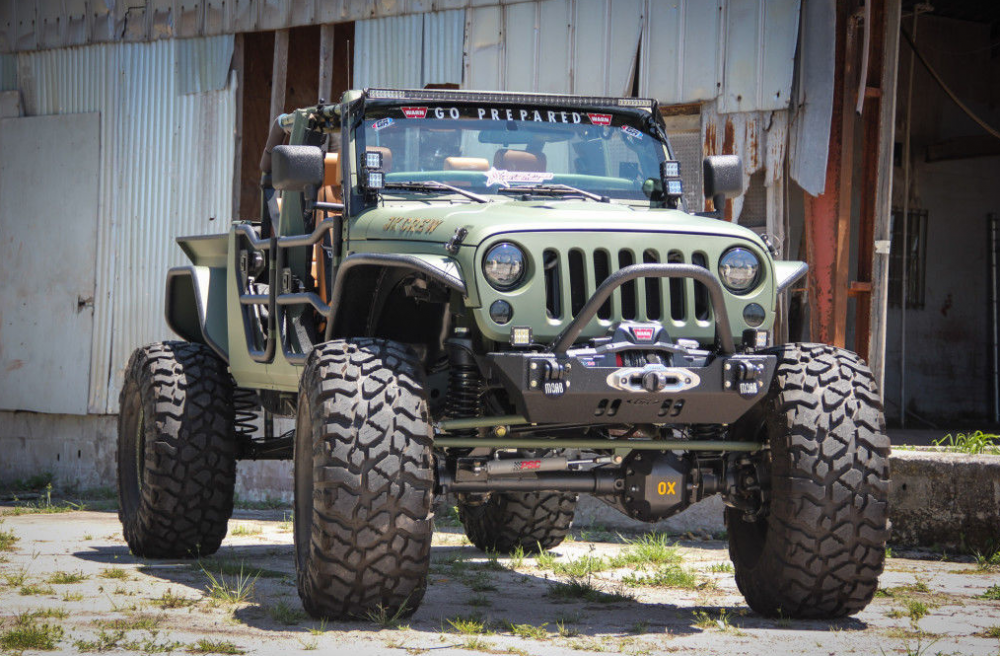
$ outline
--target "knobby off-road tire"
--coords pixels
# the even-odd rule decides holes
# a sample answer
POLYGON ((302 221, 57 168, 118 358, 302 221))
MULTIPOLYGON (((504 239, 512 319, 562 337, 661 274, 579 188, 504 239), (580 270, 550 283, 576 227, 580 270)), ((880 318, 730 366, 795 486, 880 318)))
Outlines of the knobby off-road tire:
POLYGON ((870 370, 854 353, 822 344, 790 344, 770 350, 778 356, 778 366, 769 396, 757 413, 739 427, 769 441, 770 510, 767 516, 755 522, 745 521, 743 512, 727 507, 726 516, 730 551, 738 586, 751 608, 762 615, 798 618, 836 618, 861 611, 872 600, 883 565, 888 532, 889 447, 880 400, 870 370))
POLYGON ((118 476, 119 514, 125 538, 133 554, 143 557, 162 558, 200 557, 216 552, 227 532, 227 525, 232 513, 236 463, 232 397, 233 384, 226 365, 205 345, 182 342, 163 342, 136 349, 128 362, 121 392, 118 425, 118 476))
POLYGON ((519 492, 493 493, 486 502, 478 505, 459 502, 459 514, 467 536, 474 545, 481 550, 489 552, 510 553, 521 547, 526 554, 554 548, 563 541, 572 524, 578 495, 560 492, 519 492))
POLYGON ((365 618, 377 613, 405 618, 416 610, 425 592, 432 534, 432 498, 434 482, 431 428, 424 391, 424 375, 418 359, 408 347, 386 340, 362 339, 319 344, 311 351, 301 378, 294 453, 295 481, 294 534, 299 595, 309 615, 332 619, 365 618))

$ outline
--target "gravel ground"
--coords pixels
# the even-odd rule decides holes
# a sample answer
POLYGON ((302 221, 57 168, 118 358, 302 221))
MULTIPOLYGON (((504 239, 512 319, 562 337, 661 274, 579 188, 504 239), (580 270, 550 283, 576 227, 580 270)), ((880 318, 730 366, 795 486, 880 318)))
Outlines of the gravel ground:
POLYGON ((319 623, 303 615, 295 589, 290 514, 289 510, 238 510, 219 554, 200 563, 136 559, 128 553, 115 511, 11 514, 11 506, 0 507, 0 652, 19 653, 18 639, 49 640, 54 653, 98 652, 287 654, 313 650, 357 654, 585 654, 589 653, 796 654, 1000 654, 1000 566, 981 568, 974 559, 942 560, 940 554, 908 552, 889 558, 877 599, 858 616, 836 621, 769 620, 750 613, 736 587, 724 540, 677 536, 675 549, 653 540, 644 552, 634 542, 637 537, 580 529, 548 559, 488 558, 470 545, 452 518, 444 517, 435 536, 429 590, 421 607, 412 618, 373 617, 373 622, 319 623), (575 574, 578 586, 566 586, 575 574))

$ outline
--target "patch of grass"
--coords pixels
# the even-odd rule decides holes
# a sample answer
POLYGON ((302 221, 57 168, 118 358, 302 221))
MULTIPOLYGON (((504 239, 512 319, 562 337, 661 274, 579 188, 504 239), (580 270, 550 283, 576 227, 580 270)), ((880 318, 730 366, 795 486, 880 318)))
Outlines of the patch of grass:
POLYGON ((616 603, 634 600, 632 596, 620 589, 612 592, 603 591, 593 584, 591 577, 584 578, 572 578, 564 583, 557 583, 551 586, 546 595, 554 599, 566 601, 584 601, 600 603, 616 603))
POLYGON ((470 616, 460 616, 453 618, 446 618, 445 622, 450 625, 453 632, 465 635, 477 635, 486 633, 486 625, 479 615, 472 615, 470 616))
POLYGON ((273 605, 268 608, 268 613, 272 619, 281 624, 288 625, 294 625, 299 623, 306 618, 305 612, 300 609, 294 607, 283 600, 273 605))
POLYGON ((568 627, 565 622, 557 621, 556 624, 557 631, 559 636, 565 638, 574 637, 579 635, 579 631, 572 627, 568 627))
POLYGON ((28 612, 25 614, 33 618, 56 619, 65 619, 69 616, 69 612, 62 608, 46 608, 28 612))
POLYGON ((486 640, 480 636, 475 636, 468 639, 462 644, 462 648, 469 650, 476 651, 493 652, 493 644, 486 640))
POLYGON ((473 607, 487 607, 492 606, 492 601, 486 595, 480 594, 471 598, 466 601, 466 605, 473 607))
POLYGON ((151 631, 156 629, 163 618, 150 615, 142 614, 135 614, 128 617, 122 618, 116 618, 109 620, 99 620, 95 622, 96 627, 110 631, 119 632, 137 631, 140 630, 151 631))
POLYGON ((247 603, 253 596, 259 573, 251 574, 245 573, 241 565, 238 572, 228 577, 221 572, 216 574, 206 569, 202 570, 209 580, 207 591, 210 597, 217 601, 230 604, 247 603))
POLYGON ((14 546, 19 540, 19 539, 12 530, 0 530, 0 551, 5 552, 9 552, 14 551, 14 546))
POLYGON ((698 580, 695 574, 684 568, 674 565, 669 565, 658 568, 654 573, 648 575, 640 574, 631 574, 623 577, 622 582, 626 585, 632 587, 644 586, 659 587, 685 588, 690 589, 697 587, 698 580))
POLYGON ((627 542, 627 548, 611 559, 611 567, 639 567, 650 565, 679 564, 683 559, 676 545, 670 541, 666 534, 658 533, 649 533, 627 542))
POLYGON ((235 536, 243 536, 258 535, 264 531, 261 526, 257 524, 243 523, 239 523, 230 531, 230 535, 235 536))
POLYGON ((492 571, 496 572, 505 571, 508 569, 504 564, 499 561, 500 555, 498 552, 492 551, 488 551, 486 560, 477 566, 478 569, 486 571, 492 571))
POLYGON ((540 550, 535 557, 536 566, 541 569, 552 569, 556 562, 557 556, 550 551, 540 550))
POLYGON ((508 624, 507 630, 514 635, 523 638, 529 639, 544 640, 548 638, 549 634, 545 627, 548 626, 548 622, 538 626, 525 623, 526 624, 508 624))
POLYGON ((17 570, 4 573, 4 579, 8 587, 17 587, 21 586, 26 582, 28 570, 24 567, 17 570))
POLYGON ((256 578, 272 578, 279 579, 288 576, 286 573, 276 570, 254 567, 248 567, 244 561, 231 558, 214 557, 201 560, 191 565, 192 570, 210 570, 224 576, 239 576, 245 573, 251 574, 256 578))
POLYGON ((721 563, 715 563, 710 566, 707 571, 710 573, 721 573, 730 574, 734 573, 734 569, 731 562, 725 562, 721 563))
POLYGON ((118 567, 104 568, 99 574, 100 577, 104 579, 117 580, 131 580, 131 576, 127 570, 118 567))
POLYGON ((48 583, 53 584, 76 584, 88 579, 89 577, 81 572, 73 572, 57 571, 50 576, 47 580, 48 583))
POLYGON ((84 597, 83 593, 77 592, 72 592, 66 591, 62 597, 62 601, 67 602, 75 602, 82 601, 84 597))
POLYGON ((510 555, 510 560, 508 566, 511 569, 517 569, 524 566, 525 552, 523 546, 519 544, 516 548, 510 555))
POLYGON ((192 599, 177 595, 175 595, 170 588, 159 597, 152 599, 151 603, 163 609, 179 608, 184 607, 191 606, 197 603, 197 600, 192 599))
POLYGON ((196 654, 209 654, 240 655, 247 653, 231 641, 213 640, 203 638, 187 647, 186 652, 196 654))
POLYGON ((978 430, 973 433, 959 433, 955 435, 949 434, 940 439, 933 442, 934 446, 943 447, 948 451, 976 455, 987 453, 991 454, 1000 455, 1000 435, 990 434, 978 430))
POLYGON ((7 509, 0 514, 4 515, 17 516, 28 514, 47 514, 86 510, 87 506, 82 502, 74 502, 63 500, 53 503, 52 496, 53 488, 50 482, 45 487, 44 496, 33 502, 23 501, 14 498, 14 507, 7 509))
POLYGON ((18 653, 29 650, 54 651, 64 635, 63 629, 57 625, 37 622, 36 616, 31 613, 22 613, 15 618, 13 627, 0 633, 0 649, 14 653, 18 653))
POLYGON ((891 547, 887 546, 885 549, 885 558, 893 558, 893 551, 891 547))
POLYGON ((640 620, 635 622, 629 630, 630 633, 638 635, 647 633, 649 628, 649 622, 644 620, 640 620))
POLYGON ((1000 568, 1000 548, 992 547, 983 552, 977 551, 973 554, 976 560, 978 571, 991 572, 1000 568))
POLYGON ((732 627, 731 621, 732 615, 728 609, 723 608, 714 613, 704 609, 694 610, 693 615, 695 620, 694 625, 699 628, 706 629, 717 628, 722 631, 726 631, 732 627))
POLYGON ((35 474, 25 479, 16 479, 4 487, 6 487, 13 491, 39 491, 51 486, 54 480, 54 474, 50 472, 35 474))
POLYGON ((929 609, 926 603, 922 601, 911 599, 907 601, 907 614, 914 625, 929 613, 929 609))
POLYGON ((578 578, 587 577, 595 573, 603 571, 609 568, 610 564, 604 558, 596 556, 586 555, 575 559, 563 562, 557 562, 553 565, 552 569, 555 574, 578 578))
POLYGON ((990 627, 979 633, 980 636, 988 638, 1000 638, 1000 625, 996 625, 991 627, 990 627))
POLYGON ((383 627, 397 627, 408 610, 410 610, 405 600, 395 612, 390 612, 390 609, 380 604, 373 610, 368 611, 366 615, 368 620, 383 627))
POLYGON ((124 631, 109 632, 102 630, 97 633, 96 639, 90 640, 79 639, 73 642, 78 651, 85 652, 100 652, 109 651, 118 648, 120 644, 125 640, 126 636, 124 631))
POLYGON ((977 598, 995 600, 1000 601, 1000 584, 996 584, 985 590, 982 594, 977 596, 977 598))
POLYGON ((497 588, 492 579, 486 572, 479 572, 469 579, 468 584, 472 591, 477 592, 485 592, 496 591, 497 588))
POLYGON ((54 595, 55 591, 53 587, 32 583, 24 583, 19 589, 19 594, 22 596, 47 595, 54 595))

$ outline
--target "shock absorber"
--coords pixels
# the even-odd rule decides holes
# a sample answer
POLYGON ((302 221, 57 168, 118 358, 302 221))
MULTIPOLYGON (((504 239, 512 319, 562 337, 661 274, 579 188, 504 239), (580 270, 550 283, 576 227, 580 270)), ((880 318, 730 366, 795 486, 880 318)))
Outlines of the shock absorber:
POLYGON ((256 423, 259 405, 257 394, 254 390, 236 387, 233 392, 234 422, 234 431, 238 441, 245 444, 249 442, 257 430, 256 423))
MULTIPOLYGON (((480 398, 482 390, 482 382, 478 366, 472 353, 470 340, 457 338, 453 338, 446 341, 449 355, 449 377, 448 394, 445 406, 445 414, 451 419, 480 417, 480 398)), ((460 437, 476 437, 477 429, 465 429, 451 432, 449 436, 460 437)))

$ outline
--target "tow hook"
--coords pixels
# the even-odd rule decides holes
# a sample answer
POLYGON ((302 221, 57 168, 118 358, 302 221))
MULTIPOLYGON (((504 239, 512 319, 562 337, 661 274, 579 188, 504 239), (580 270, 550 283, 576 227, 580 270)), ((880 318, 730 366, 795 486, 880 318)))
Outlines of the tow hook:
POLYGON ((528 377, 530 390, 542 390, 546 396, 555 397, 563 395, 570 384, 565 378, 567 370, 571 368, 569 364, 563 365, 555 357, 530 358, 528 366, 528 377))

